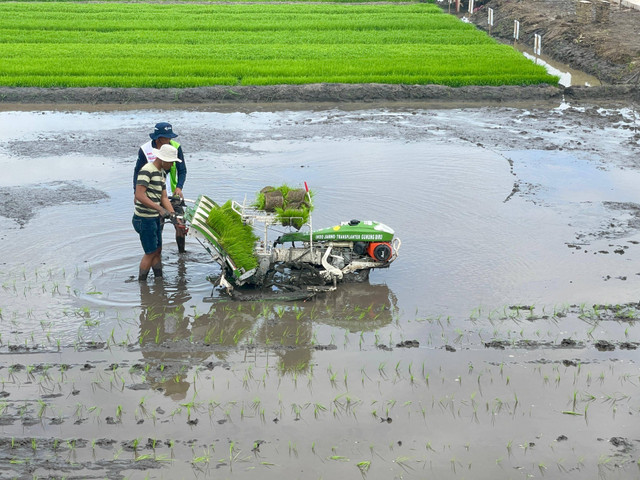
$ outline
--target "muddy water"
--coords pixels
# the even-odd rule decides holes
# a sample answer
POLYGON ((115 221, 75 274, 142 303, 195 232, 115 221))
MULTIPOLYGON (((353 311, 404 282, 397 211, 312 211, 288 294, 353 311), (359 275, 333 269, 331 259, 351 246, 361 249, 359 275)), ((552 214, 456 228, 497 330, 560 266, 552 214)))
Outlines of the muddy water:
POLYGON ((550 74, 558 76, 560 85, 567 87, 574 86, 598 86, 603 84, 598 78, 579 70, 574 69, 565 64, 556 61, 545 54, 535 55, 533 48, 518 43, 514 43, 514 48, 523 53, 528 58, 536 63, 544 66, 550 74))
POLYGON ((8 111, 0 113, 2 232, 0 291, 2 357, 1 453, 12 465, 9 477, 31 474, 146 477, 145 468, 156 478, 188 478, 221 472, 226 478, 265 477, 397 477, 506 478, 556 473, 564 478, 627 478, 636 474, 638 395, 636 303, 640 280, 638 161, 640 117, 631 106, 557 105, 435 109, 427 105, 293 108, 239 112, 194 110, 8 111), (189 238, 185 255, 179 256, 169 228, 165 233, 165 279, 142 285, 132 281, 142 252, 132 226, 132 169, 137 149, 154 123, 171 120, 187 155, 186 197, 206 194, 218 201, 252 199, 263 185, 308 183, 315 194, 314 228, 354 218, 378 220, 394 228, 402 243, 399 259, 387 270, 374 272, 367 284, 345 286, 305 304, 225 303, 206 278, 218 272, 199 243, 189 238))

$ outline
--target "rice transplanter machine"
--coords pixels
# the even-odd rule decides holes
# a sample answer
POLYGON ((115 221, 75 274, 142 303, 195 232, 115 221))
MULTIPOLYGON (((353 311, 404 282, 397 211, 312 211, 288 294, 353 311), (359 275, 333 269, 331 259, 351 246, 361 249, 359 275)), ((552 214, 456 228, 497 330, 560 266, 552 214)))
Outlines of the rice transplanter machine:
MULTIPOLYGON (((289 232, 276 231, 282 225, 282 218, 276 213, 263 210, 253 205, 231 201, 232 208, 243 224, 251 226, 257 237, 253 252, 258 265, 250 269, 239 268, 225 247, 221 235, 212 228, 208 222, 211 211, 221 207, 209 197, 202 195, 191 205, 186 207, 184 216, 189 236, 196 238, 222 270, 221 274, 214 284, 223 288, 233 296, 235 289, 258 289, 283 292, 304 291, 313 293, 335 289, 340 282, 366 281, 371 270, 377 268, 387 268, 397 259, 401 243, 391 228, 380 222, 355 220, 345 221, 328 228, 313 231, 311 213, 298 231, 291 227, 289 232), (275 230, 278 235, 272 242, 269 238, 275 230)), ((311 195, 305 181, 305 200, 311 205, 311 195)))

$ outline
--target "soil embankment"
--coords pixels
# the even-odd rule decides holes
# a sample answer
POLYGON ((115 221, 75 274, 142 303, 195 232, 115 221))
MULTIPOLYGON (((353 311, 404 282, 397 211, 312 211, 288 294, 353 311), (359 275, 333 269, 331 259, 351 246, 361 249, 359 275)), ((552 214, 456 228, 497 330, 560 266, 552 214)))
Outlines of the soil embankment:
POLYGON ((490 31, 491 35, 508 42, 514 42, 514 21, 519 21, 519 43, 533 47, 535 34, 542 36, 542 49, 545 54, 576 69, 588 73, 609 84, 639 84, 640 80, 640 10, 622 7, 615 2, 596 0, 591 2, 571 0, 536 0, 530 1, 490 0, 475 10, 469 19, 478 27, 490 31), (488 7, 493 9, 494 25, 490 28, 488 24, 488 7))
POLYGON ((391 101, 430 101, 452 103, 456 102, 490 104, 506 102, 561 100, 563 96, 578 100, 640 100, 640 87, 636 85, 612 85, 597 87, 555 87, 547 85, 529 86, 472 86, 456 88, 436 85, 337 84, 311 84, 307 85, 241 86, 218 86, 180 89, 122 88, 46 88, 0 87, 0 103, 28 105, 57 104, 83 104, 87 105, 102 104, 207 104, 335 102, 345 103, 391 101))

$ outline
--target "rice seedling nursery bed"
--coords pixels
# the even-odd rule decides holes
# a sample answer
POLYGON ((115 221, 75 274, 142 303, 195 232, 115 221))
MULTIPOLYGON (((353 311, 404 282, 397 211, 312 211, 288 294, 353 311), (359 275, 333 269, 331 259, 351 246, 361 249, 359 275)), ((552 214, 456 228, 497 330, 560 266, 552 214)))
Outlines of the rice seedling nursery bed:
POLYGON ((146 4, 102 3, 98 4, 17 2, 0 4, 0 41, 3 45, 3 63, 0 75, 0 85, 30 87, 181 87, 334 83, 439 84, 448 86, 557 84, 557 79, 510 47, 496 42, 485 33, 446 14, 436 5, 421 3, 349 5, 335 4, 146 4))

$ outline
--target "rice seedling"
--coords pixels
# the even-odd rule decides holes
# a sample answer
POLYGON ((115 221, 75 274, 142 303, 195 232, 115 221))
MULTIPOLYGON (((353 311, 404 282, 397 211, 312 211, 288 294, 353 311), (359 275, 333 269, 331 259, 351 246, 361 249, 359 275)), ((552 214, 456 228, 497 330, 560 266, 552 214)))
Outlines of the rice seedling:
POLYGON ((93 406, 88 409, 88 413, 92 413, 95 415, 96 419, 99 419, 102 411, 102 407, 95 406, 93 406))
POLYGON ((361 461, 356 464, 362 475, 365 477, 371 465, 371 461, 361 461))
MULTIPOLYGON (((409 470, 415 470, 407 463, 410 459, 411 458, 404 456, 400 456, 393 460, 393 462, 402 468, 406 473, 410 473, 409 470)), ((452 459, 452 464, 454 467, 454 473, 455 471, 455 459, 452 459)))
POLYGON ((43 419, 42 418, 48 407, 46 403, 43 400, 39 399, 37 401, 39 405, 39 407, 37 415, 39 419, 43 419))
POLYGON ((259 239, 254 233, 250 225, 243 225, 241 218, 232 208, 230 200, 223 205, 212 209, 207 220, 207 224, 218 234, 220 243, 239 269, 247 271, 257 267, 257 260, 254 255, 253 250, 255 244, 259 239))
POLYGON ((339 455, 332 455, 328 457, 329 460, 338 461, 342 461, 347 462, 351 461, 347 457, 339 455))

